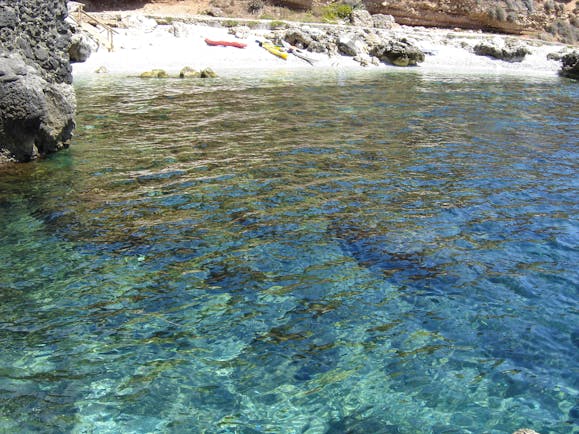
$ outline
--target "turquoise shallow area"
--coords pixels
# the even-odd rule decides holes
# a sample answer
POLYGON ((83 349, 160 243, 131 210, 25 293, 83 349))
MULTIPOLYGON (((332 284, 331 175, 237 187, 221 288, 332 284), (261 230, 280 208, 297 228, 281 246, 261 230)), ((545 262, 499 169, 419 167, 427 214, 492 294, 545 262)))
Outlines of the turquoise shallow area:
POLYGON ((73 147, 44 161, 2 169, 0 183, 0 432, 149 433, 510 433, 527 426, 543 434, 579 432, 578 378, 579 342, 578 301, 578 86, 563 80, 528 81, 486 76, 450 80, 438 75, 333 72, 306 77, 290 73, 200 81, 117 79, 102 78, 77 83, 78 125, 73 147))

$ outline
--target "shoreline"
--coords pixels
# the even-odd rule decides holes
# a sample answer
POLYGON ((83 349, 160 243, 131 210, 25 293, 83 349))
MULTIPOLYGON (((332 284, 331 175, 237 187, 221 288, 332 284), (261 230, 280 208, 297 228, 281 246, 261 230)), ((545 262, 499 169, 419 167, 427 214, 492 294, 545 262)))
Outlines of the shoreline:
MULTIPOLYGON (((316 53, 302 51, 315 61, 313 66, 301 59, 290 54, 286 60, 276 57, 258 45, 256 39, 268 39, 272 34, 281 31, 262 28, 268 23, 260 23, 260 27, 250 28, 244 25, 236 28, 217 26, 226 22, 243 24, 244 20, 220 20, 209 17, 164 17, 147 15, 137 12, 107 12, 98 15, 118 20, 119 27, 115 28, 114 42, 115 48, 111 53, 102 46, 93 52, 85 62, 72 64, 75 80, 97 75, 125 75, 136 76, 153 69, 164 69, 170 76, 178 75, 181 68, 188 67, 198 70, 210 68, 219 75, 229 75, 246 71, 298 70, 306 73, 327 69, 398 71, 409 69, 418 72, 458 75, 470 75, 474 74, 543 77, 557 77, 561 65, 559 61, 546 59, 548 54, 561 53, 573 50, 569 45, 509 35, 483 33, 478 31, 409 27, 396 25, 390 29, 379 30, 384 37, 407 40, 425 53, 425 60, 417 66, 401 67, 382 63, 363 66, 352 57, 335 53, 316 53), (513 42, 528 49, 529 53, 521 62, 514 63, 474 54, 473 47, 478 43, 484 42, 500 46, 513 42), (211 46, 205 43, 205 38, 241 42, 247 44, 246 48, 211 46), (99 70, 107 73, 98 74, 99 70)), ((374 29, 349 25, 338 25, 284 22, 288 28, 325 32, 332 30, 339 34, 364 33, 374 29)))

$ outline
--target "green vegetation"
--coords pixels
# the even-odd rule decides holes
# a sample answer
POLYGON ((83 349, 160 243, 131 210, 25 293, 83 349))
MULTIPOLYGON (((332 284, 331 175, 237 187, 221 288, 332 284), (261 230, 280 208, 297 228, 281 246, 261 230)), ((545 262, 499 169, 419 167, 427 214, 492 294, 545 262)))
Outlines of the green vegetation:
POLYGON ((329 22, 334 22, 340 19, 345 19, 349 17, 352 13, 352 6, 346 4, 340 3, 333 3, 322 8, 321 15, 324 21, 329 22))
POLYGON ((547 26, 546 30, 552 35, 557 37, 561 40, 567 43, 574 44, 579 40, 579 29, 567 20, 559 19, 547 26))
POLYGON ((229 28, 235 27, 239 26, 240 23, 238 21, 234 20, 227 20, 222 23, 224 27, 229 28))
POLYGON ((256 14, 262 10, 264 8, 265 4, 263 0, 249 0, 248 4, 247 9, 249 13, 256 14))
POLYGON ((288 24, 286 22, 277 20, 274 20, 269 23, 269 28, 272 30, 278 30, 288 28, 288 24))

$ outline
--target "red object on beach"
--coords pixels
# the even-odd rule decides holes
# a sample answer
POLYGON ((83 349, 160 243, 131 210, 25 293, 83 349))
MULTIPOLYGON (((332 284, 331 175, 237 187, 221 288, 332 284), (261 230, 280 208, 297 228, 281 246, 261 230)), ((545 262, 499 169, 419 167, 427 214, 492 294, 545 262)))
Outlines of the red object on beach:
POLYGON ((211 40, 205 37, 205 41, 208 45, 213 46, 227 46, 239 48, 244 48, 248 45, 247 44, 239 42, 231 41, 219 41, 211 40))

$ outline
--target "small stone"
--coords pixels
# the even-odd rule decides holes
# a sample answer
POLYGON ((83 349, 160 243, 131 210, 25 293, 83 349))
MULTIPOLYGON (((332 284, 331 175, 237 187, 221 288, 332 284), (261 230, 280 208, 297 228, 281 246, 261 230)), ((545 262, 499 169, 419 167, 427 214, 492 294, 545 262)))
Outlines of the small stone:
POLYGON ((200 73, 200 77, 203 78, 216 78, 217 76, 217 74, 210 68, 204 68, 200 73))
POLYGON ((198 71, 188 66, 186 66, 180 71, 179 76, 181 78, 197 78, 201 77, 201 73, 198 71))
POLYGON ((539 434, 539 433, 531 429, 526 428, 522 428, 514 432, 513 434, 539 434))
POLYGON ((153 69, 153 70, 144 72, 139 76, 142 78, 167 78, 168 74, 164 70, 160 69, 153 69))

